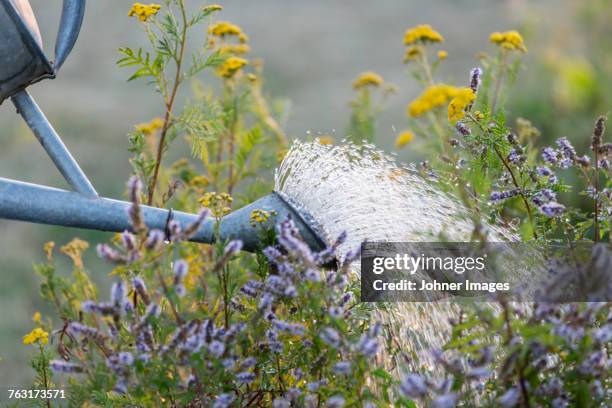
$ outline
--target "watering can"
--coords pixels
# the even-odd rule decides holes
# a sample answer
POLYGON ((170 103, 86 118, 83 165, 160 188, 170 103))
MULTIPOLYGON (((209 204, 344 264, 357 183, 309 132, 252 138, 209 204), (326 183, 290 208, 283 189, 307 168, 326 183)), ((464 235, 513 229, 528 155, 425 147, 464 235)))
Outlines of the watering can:
MULTIPOLYGON (((131 229, 128 211, 132 203, 100 197, 89 180, 36 103, 26 90, 28 86, 46 78, 54 78, 75 44, 82 23, 85 7, 85 0, 64 0, 60 25, 55 48, 55 61, 49 61, 43 50, 41 37, 34 14, 27 0, 0 0, 0 105, 9 97, 73 191, 68 191, 4 178, 0 178, 0 219, 5 219, 114 232, 120 232, 131 229)), ((325 245, 320 236, 309 226, 308 215, 297 211, 287 198, 276 192, 272 193, 224 217, 220 223, 220 240, 241 239, 245 250, 252 251, 261 248, 261 230, 252 226, 250 222, 250 213, 256 209, 275 212, 277 219, 292 218, 306 243, 315 250, 323 249, 325 245)), ((147 227, 164 230, 172 218, 184 227, 196 221, 197 215, 142 205, 142 215, 147 227)), ((207 219, 191 239, 195 242, 210 243, 215 242, 214 221, 207 219)))

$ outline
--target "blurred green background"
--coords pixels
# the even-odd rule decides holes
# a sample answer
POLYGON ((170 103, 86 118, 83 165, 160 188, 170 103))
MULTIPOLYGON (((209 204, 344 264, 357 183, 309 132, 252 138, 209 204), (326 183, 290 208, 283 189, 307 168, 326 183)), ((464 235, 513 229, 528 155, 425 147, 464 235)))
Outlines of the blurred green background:
MULTIPOLYGON (((447 38, 442 48, 450 52, 437 77, 451 83, 466 83, 469 70, 476 65, 475 53, 491 49, 487 38, 492 31, 518 29, 524 34, 529 51, 509 104, 511 117, 526 117, 542 130, 542 144, 563 135, 586 147, 595 117, 612 109, 612 0, 550 0, 544 1, 494 0, 388 0, 375 2, 363 0, 236 0, 222 3, 224 9, 217 18, 239 24, 251 36, 252 56, 264 58, 266 91, 275 98, 292 102, 287 132, 294 138, 307 138, 321 133, 340 139, 350 116, 351 80, 362 71, 374 70, 399 87, 399 92, 390 99, 378 123, 378 145, 391 151, 396 134, 406 127, 405 106, 420 90, 402 63, 403 51, 402 39, 405 29, 416 24, 429 23, 447 38)), ((30 90, 102 195, 121 198, 130 171, 126 135, 136 123, 147 121, 163 112, 156 95, 141 82, 126 83, 127 73, 116 67, 117 47, 144 44, 143 33, 136 20, 126 17, 131 1, 90 1, 79 42, 56 80, 41 82, 30 90)), ((95 243, 108 239, 110 235, 4 221, 0 220, 0 377, 0 387, 29 385, 32 373, 27 363, 31 349, 21 344, 22 336, 34 327, 31 317, 36 310, 48 318, 50 308, 39 300, 37 279, 31 266, 44 260, 42 245, 52 239, 60 246, 77 236, 93 243, 84 261, 97 282, 108 287, 108 269, 94 257, 95 243)), ((67 186, 19 117, 9 100, 0 105, 0 176, 62 187, 67 186)), ((31 0, 48 50, 52 50, 61 7, 60 0, 31 0)), ((398 154, 405 160, 418 160, 418 154, 412 144, 398 154)), ((70 266, 60 254, 60 269, 69 274, 70 266)), ((186 154, 186 144, 178 140, 174 148, 186 154)), ((194 8, 203 2, 189 1, 194 8)))

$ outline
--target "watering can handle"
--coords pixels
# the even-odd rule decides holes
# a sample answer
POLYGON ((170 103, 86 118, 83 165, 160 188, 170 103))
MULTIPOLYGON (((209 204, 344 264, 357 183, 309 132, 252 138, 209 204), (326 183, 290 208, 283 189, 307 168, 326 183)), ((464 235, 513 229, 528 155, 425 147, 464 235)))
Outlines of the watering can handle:
POLYGON ((55 47, 55 55, 54 70, 57 72, 64 62, 71 51, 78 37, 84 16, 85 6, 85 0, 63 0, 63 6, 60 25, 55 47))

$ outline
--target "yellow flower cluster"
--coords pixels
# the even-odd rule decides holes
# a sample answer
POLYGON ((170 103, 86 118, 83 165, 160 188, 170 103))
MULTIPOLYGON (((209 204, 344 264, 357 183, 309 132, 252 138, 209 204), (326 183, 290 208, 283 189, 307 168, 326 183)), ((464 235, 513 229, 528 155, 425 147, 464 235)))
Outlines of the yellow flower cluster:
POLYGON ((89 248, 89 243, 78 238, 75 238, 71 241, 65 245, 60 248, 60 252, 66 255, 71 258, 76 268, 81 269, 83 268, 82 253, 89 248))
POLYGON ((495 32, 490 35, 490 41, 495 44, 505 49, 512 50, 516 50, 524 52, 527 52, 527 48, 524 44, 524 40, 520 33, 514 30, 503 32, 495 32))
POLYGON ((395 142, 395 146, 398 148, 402 148, 403 147, 409 143, 415 138, 414 133, 408 130, 401 132, 397 137, 395 142))
POLYGON ((207 192, 199 199, 199 203, 210 210, 215 217, 219 217, 225 215, 231 211, 231 203, 233 202, 233 198, 227 193, 207 192))
POLYGON ((250 214, 250 222, 253 227, 257 226, 257 224, 264 224, 268 222, 271 216, 277 215, 275 211, 267 211, 260 209, 254 209, 250 214))
POLYGON ((158 130, 162 128, 164 123, 163 119, 159 118, 154 118, 154 119, 147 123, 143 123, 135 125, 135 129, 140 132, 141 132, 145 135, 149 135, 153 134, 156 130, 158 130))
POLYGON ((476 96, 471 88, 462 88, 458 90, 456 95, 450 102, 448 108, 448 120, 453 124, 465 117, 465 109, 474 102, 476 96))
POLYGON ((405 63, 416 60, 423 54, 423 49, 422 47, 418 45, 414 45, 407 48, 407 49, 404 56, 404 63, 405 63))
POLYGON ((317 138, 318 142, 322 145, 330 145, 334 144, 334 140, 331 136, 327 135, 325 135, 317 138))
POLYGON ((363 88, 368 86, 372 86, 377 87, 383 84, 384 82, 383 78, 378 74, 370 71, 361 73, 353 82, 352 85, 354 89, 358 89, 363 88))
POLYGON ((32 319, 35 323, 40 324, 41 324, 42 317, 40 312, 36 311, 33 316, 32 319))
POLYGON ((209 184, 209 180, 206 176, 202 175, 200 175, 193 177, 190 181, 190 185, 197 189, 201 189, 207 187, 209 184))
POLYGON ((232 56, 227 58, 225 62, 219 67, 218 72, 219 75, 225 78, 230 78, 234 76, 241 68, 248 64, 248 60, 240 57, 232 56))
POLYGON ((445 60, 447 58, 448 54, 448 52, 444 50, 439 50, 437 54, 439 60, 445 60))
POLYGON ((235 54, 239 55, 246 54, 250 52, 250 46, 247 44, 242 43, 240 44, 230 44, 224 45, 219 48, 220 53, 223 54, 235 54))
POLYGON ((228 22, 224 21, 220 21, 210 26, 208 30, 210 34, 217 37, 234 36, 238 37, 239 41, 242 43, 248 42, 248 37, 242 30, 238 25, 228 22))
POLYGON ((48 344, 48 339, 49 333, 41 328, 36 328, 23 337, 23 344, 28 345, 37 343, 43 345, 48 344))
POLYGON ((457 96, 458 88, 447 84, 435 84, 426 89, 413 101, 409 104, 407 112, 410 117, 418 117, 436 108, 444 106, 448 103, 449 100, 457 96))
POLYGON ((154 4, 152 3, 148 5, 143 4, 139 3, 134 3, 128 13, 128 17, 137 17, 140 21, 145 22, 149 19, 148 18, 154 15, 158 12, 161 7, 159 4, 154 4))
POLYGON ((444 37, 439 33, 433 29, 430 25, 424 24, 408 29, 405 34, 404 39, 404 45, 409 45, 414 44, 420 42, 424 43, 429 42, 436 43, 444 41, 444 37))

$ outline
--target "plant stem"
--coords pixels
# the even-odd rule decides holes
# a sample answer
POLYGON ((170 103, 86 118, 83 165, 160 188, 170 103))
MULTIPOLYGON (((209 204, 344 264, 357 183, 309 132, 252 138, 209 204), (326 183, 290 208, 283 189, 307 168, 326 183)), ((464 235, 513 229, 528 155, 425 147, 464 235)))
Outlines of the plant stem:
POLYGON ((599 163, 598 146, 594 149, 595 161, 595 170, 594 179, 595 195, 594 200, 595 204, 594 225, 594 241, 595 243, 599 242, 600 237, 599 214, 599 163))
MULTIPOLYGON (((538 239, 535 225, 533 219, 531 208, 528 201, 523 192, 513 171, 499 150, 498 146, 494 143, 493 146, 494 150, 506 169, 510 175, 514 185, 519 191, 519 196, 521 197, 526 209, 531 224, 533 229, 533 235, 534 239, 538 239)), ((476 119, 472 114, 468 112, 467 115, 474 123, 478 125, 483 132, 490 134, 489 130, 480 123, 476 119)))
POLYGON ((499 68, 495 86, 493 98, 491 106, 491 112, 494 114, 496 110, 496 107, 501 89, 502 82, 505 71, 506 55, 506 51, 502 50, 501 52, 499 68))
POLYGON ((179 53, 176 59, 176 70, 172 90, 169 97, 165 103, 166 111, 164 117, 164 121, 157 150, 156 159, 153 175, 148 190, 147 205, 152 205, 159 175, 166 139, 168 131, 171 126, 171 118, 174 105, 179 86, 182 81, 181 70, 186 46, 187 30, 187 19, 184 1, 180 0, 178 4, 181 12, 182 24, 182 28, 179 46, 179 53))

